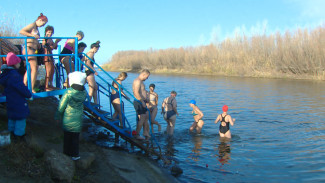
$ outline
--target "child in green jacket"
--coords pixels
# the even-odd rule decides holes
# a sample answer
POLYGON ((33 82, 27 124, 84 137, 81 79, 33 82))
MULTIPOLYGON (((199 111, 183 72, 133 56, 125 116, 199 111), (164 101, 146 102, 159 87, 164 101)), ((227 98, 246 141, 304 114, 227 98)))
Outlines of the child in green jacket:
POLYGON ((83 103, 86 99, 87 93, 84 87, 86 76, 86 74, 78 71, 69 74, 69 82, 71 86, 64 94, 61 99, 59 104, 56 119, 62 119, 63 125, 64 136, 64 140, 63 153, 69 156, 74 160, 80 159, 79 152, 79 135, 81 131, 82 127, 83 115, 83 103))

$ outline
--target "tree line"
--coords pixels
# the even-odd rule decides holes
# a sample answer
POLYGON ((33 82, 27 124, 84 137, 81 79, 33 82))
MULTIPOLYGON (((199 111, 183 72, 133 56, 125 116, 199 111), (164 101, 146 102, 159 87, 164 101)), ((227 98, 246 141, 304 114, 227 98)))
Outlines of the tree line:
POLYGON ((144 51, 120 51, 114 54, 110 62, 104 65, 104 68, 108 70, 126 70, 137 71, 145 68, 155 72, 168 72, 209 74, 239 76, 268 77, 312 78, 313 79, 325 79, 325 73, 324 69, 325 63, 325 26, 323 25, 310 30, 299 28, 292 32, 288 31, 282 34, 278 32, 268 35, 263 34, 259 35, 254 35, 249 37, 244 34, 235 36, 234 38, 228 38, 219 43, 195 47, 186 47, 163 49, 156 50, 152 48, 144 51))

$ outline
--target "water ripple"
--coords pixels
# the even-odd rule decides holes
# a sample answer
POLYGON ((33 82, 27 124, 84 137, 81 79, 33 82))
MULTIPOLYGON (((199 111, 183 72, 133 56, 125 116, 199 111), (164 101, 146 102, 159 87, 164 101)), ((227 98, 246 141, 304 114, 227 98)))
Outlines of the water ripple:
MULTIPOLYGON (((325 82, 320 82, 273 79, 241 78, 231 77, 202 76, 159 75, 152 74, 146 82, 146 87, 151 83, 156 83, 156 91, 159 95, 159 105, 163 99, 168 96, 171 90, 176 90, 178 94, 177 98, 179 115, 176 122, 175 137, 171 140, 166 138, 165 134, 157 134, 157 139, 161 145, 163 153, 168 157, 172 164, 178 164, 185 172, 178 178, 185 182, 321 182, 325 180, 325 140, 325 126, 324 122, 325 110, 325 82), (218 126, 213 123, 221 111, 221 107, 226 104, 229 106, 229 114, 236 119, 235 125, 231 127, 232 139, 225 142, 218 135, 218 126), (188 102, 194 98, 204 114, 205 124, 201 135, 191 134, 188 130, 194 120, 188 102)), ((130 73, 128 78, 122 84, 131 91, 133 81, 138 75, 130 73)), ((134 128, 135 113, 132 105, 126 104, 127 117, 131 119, 134 128)), ((159 113, 156 120, 161 123, 164 130, 167 125, 159 113)), ((117 76, 119 73, 111 73, 117 76)))

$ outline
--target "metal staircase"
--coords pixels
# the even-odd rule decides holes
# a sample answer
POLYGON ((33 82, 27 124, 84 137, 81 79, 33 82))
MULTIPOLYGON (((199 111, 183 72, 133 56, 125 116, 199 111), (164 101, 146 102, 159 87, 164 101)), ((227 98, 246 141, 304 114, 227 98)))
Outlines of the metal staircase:
MULTIPOLYGON (((161 149, 155 138, 154 134, 151 134, 152 130, 150 129, 151 140, 151 144, 143 141, 136 140, 132 135, 132 129, 130 124, 124 113, 124 101, 133 104, 133 101, 124 97, 121 93, 122 90, 135 100, 137 100, 128 90, 121 85, 117 83, 117 81, 105 71, 101 67, 85 54, 83 56, 87 57, 92 63, 98 67, 98 69, 102 70, 104 74, 110 78, 112 82, 115 81, 119 88, 119 90, 115 89, 110 83, 101 76, 97 74, 96 78, 98 78, 108 86, 106 87, 97 82, 98 88, 98 97, 99 105, 95 105, 89 101, 89 97, 84 103, 85 109, 85 115, 92 119, 95 123, 105 127, 116 134, 120 135, 123 139, 135 146, 143 150, 147 153, 157 155, 155 156, 161 157, 161 149), (119 93, 121 106, 123 127, 120 127, 119 123, 120 123, 119 119, 112 119, 112 105, 110 99, 111 94, 111 90, 114 90, 119 93), (99 93, 103 93, 103 96, 108 97, 110 106, 110 112, 101 110, 101 102, 100 104, 101 99, 99 93), (159 148, 159 152, 156 152, 153 147, 159 148)), ((150 111, 148 109, 149 115, 149 121, 151 125, 150 111)), ((91 69, 84 63, 80 61, 86 68, 91 69)))
MULTIPOLYGON (((140 141, 142 140, 136 140, 132 135, 132 128, 129 121, 126 117, 124 111, 124 102, 129 102, 133 105, 133 101, 124 97, 121 93, 122 90, 135 100, 138 100, 130 92, 121 85, 117 83, 115 79, 90 58, 85 54, 83 52, 83 56, 88 58, 98 68, 103 71, 102 73, 110 78, 110 83, 100 75, 96 76, 97 80, 99 79, 107 86, 104 86, 97 82, 98 88, 98 105, 91 103, 89 95, 84 103, 84 114, 91 119, 92 119, 95 124, 100 125, 106 128, 119 136, 128 142, 133 146, 135 146, 149 154, 157 156, 162 159, 161 149, 153 134, 150 128, 150 133, 151 137, 150 142, 140 141), (121 106, 123 127, 120 127, 119 123, 119 119, 112 119, 112 113, 113 109, 112 104, 110 98, 112 89, 119 93, 121 106), (104 106, 109 108, 109 111, 101 110, 101 102, 100 93, 109 101, 102 104, 109 104, 109 106, 104 106), (118 86, 119 90, 115 89, 111 84, 114 80, 118 86), (159 152, 158 152, 154 149, 159 149, 159 152)), ((54 56, 54 59, 57 61, 59 56, 67 56, 74 57, 75 63, 75 70, 79 72, 82 64, 87 68, 91 70, 85 63, 80 60, 77 54, 78 42, 77 37, 49 37, 52 39, 75 39, 75 54, 48 54, 18 55, 17 56, 26 58, 26 70, 28 77, 28 87, 30 91, 32 91, 31 87, 30 66, 28 60, 28 56, 54 56)), ((59 60, 56 66, 55 76, 56 74, 56 87, 60 88, 60 90, 57 90, 45 92, 33 93, 32 99, 53 96, 63 95, 66 89, 63 85, 65 81, 64 69, 62 65, 59 60)), ((24 41, 25 49, 27 49, 27 37, 0 37, 0 39, 23 39, 24 41)), ((0 96, 0 102, 5 102, 6 100, 4 96, 0 96)), ((149 125, 151 129, 151 123, 150 112, 148 109, 149 115, 149 125)), ((42 37, 39 39, 50 39, 47 37, 42 37)), ((0 55, 0 59, 2 57, 6 57, 6 55, 0 55)), ((32 39, 30 36, 28 39, 32 39)), ((60 53, 60 46, 59 48, 59 53, 60 53)))

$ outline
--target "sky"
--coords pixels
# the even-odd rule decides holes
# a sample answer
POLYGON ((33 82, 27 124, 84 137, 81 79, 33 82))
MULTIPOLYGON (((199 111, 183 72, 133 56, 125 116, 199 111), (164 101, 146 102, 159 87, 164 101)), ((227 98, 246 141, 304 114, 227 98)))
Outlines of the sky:
MULTIPOLYGON (((231 38, 237 33, 244 33, 248 35, 263 33, 269 34, 277 32, 292 31, 298 28, 312 29, 324 24, 325 20, 325 0, 159 0, 97 0, 93 1, 85 0, 58 0, 52 1, 40 0, 0 0, 0 26, 9 21, 18 31, 25 26, 36 20, 41 12, 48 17, 48 25, 54 26, 55 30, 54 36, 70 37, 74 36, 78 30, 82 30, 86 36, 83 40, 88 46, 85 51, 86 52, 90 49, 90 45, 98 40, 101 40, 101 48, 95 56, 96 63, 103 64, 111 60, 112 55, 118 51, 158 49, 201 46, 212 43, 216 44, 227 38, 231 38)), ((45 27, 41 27, 40 32, 43 37, 45 27)), ((66 41, 61 41, 62 46, 66 41)))

